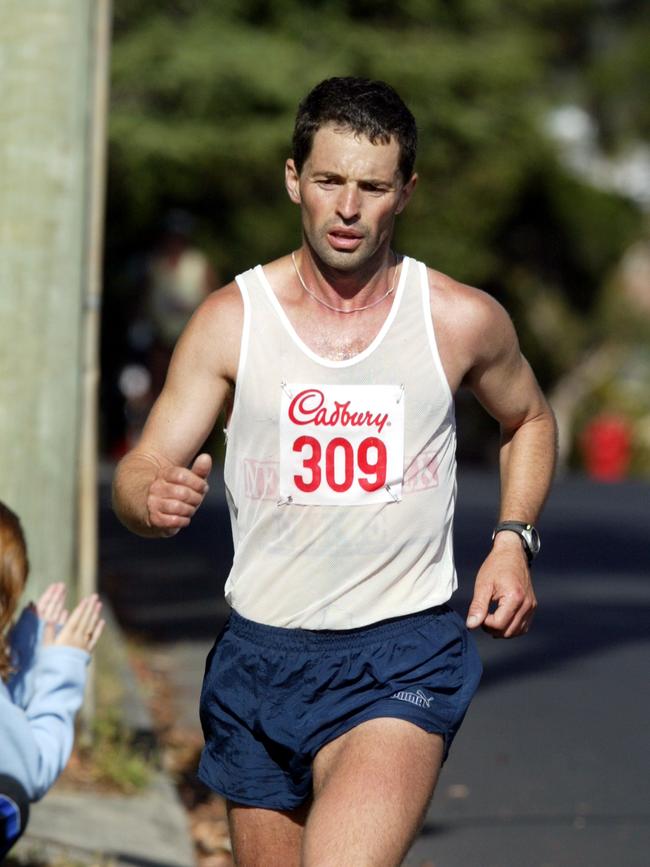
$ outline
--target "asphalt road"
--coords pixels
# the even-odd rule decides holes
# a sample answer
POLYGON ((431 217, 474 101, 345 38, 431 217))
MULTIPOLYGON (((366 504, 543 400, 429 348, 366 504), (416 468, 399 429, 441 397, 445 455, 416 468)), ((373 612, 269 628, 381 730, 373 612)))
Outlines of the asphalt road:
MULTIPOLYGON (((515 641, 496 641, 482 634, 478 638, 485 669, 482 685, 452 750, 422 832, 406 862, 411 867, 625 867, 646 867, 650 862, 650 802, 648 757, 650 641, 650 485, 631 482, 604 485, 576 477, 558 480, 540 524, 543 548, 534 570, 539 609, 530 635, 515 641)), ((198 725, 197 705, 204 658, 228 610, 221 594, 231 555, 229 523, 219 484, 215 484, 190 528, 173 540, 146 541, 127 534, 110 512, 106 484, 102 488, 101 531, 101 582, 126 632, 144 638, 176 684, 178 717, 188 726, 198 725)), ((465 613, 475 571, 487 550, 497 507, 497 480, 488 474, 461 469, 455 535, 460 588, 452 603, 465 613)))

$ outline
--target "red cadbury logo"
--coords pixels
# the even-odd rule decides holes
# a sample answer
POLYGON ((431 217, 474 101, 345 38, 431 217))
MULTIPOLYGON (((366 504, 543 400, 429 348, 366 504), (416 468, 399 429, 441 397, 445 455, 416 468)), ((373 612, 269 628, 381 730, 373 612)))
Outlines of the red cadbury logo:
POLYGON ((323 392, 318 389, 312 388, 299 392, 291 401, 288 412, 290 420, 297 425, 332 426, 374 427, 380 433, 388 421, 388 413, 372 413, 368 411, 350 411, 351 400, 343 402, 335 401, 332 408, 326 406, 323 392))

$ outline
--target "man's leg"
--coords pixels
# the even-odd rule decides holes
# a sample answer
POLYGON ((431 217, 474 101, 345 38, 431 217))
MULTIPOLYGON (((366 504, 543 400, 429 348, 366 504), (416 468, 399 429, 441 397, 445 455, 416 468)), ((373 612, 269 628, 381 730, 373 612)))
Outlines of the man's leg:
POLYGON ((299 867, 303 831, 309 804, 292 811, 279 811, 245 806, 228 801, 228 817, 235 864, 239 867, 299 867))
POLYGON ((363 723, 325 746, 314 760, 314 801, 304 830, 302 867, 397 867, 405 856, 422 822, 436 783, 443 755, 443 741, 440 735, 428 733, 415 725, 400 719, 380 718, 363 723))

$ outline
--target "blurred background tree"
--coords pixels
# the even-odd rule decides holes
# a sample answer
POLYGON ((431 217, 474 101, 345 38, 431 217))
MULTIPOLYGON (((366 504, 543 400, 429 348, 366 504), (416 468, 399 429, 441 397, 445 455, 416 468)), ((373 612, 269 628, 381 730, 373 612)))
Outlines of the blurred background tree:
MULTIPOLYGON (((287 252, 299 244, 298 215, 284 194, 283 175, 297 103, 312 85, 330 75, 358 75, 388 80, 412 108, 420 129, 418 192, 399 223, 396 247, 463 281, 485 288, 506 304, 517 325, 524 349, 545 388, 561 390, 562 422, 574 429, 593 393, 575 373, 600 345, 612 341, 604 294, 626 297, 615 277, 625 252, 645 235, 650 198, 650 156, 643 150, 650 126, 647 90, 650 67, 650 10, 642 0, 336 0, 225 0, 211 5, 192 0, 115 0, 104 341, 106 447, 118 435, 120 404, 113 383, 128 351, 125 335, 141 290, 138 258, 154 243, 164 214, 172 207, 183 207, 197 219, 196 241, 208 252, 224 282, 239 271, 287 252)), ((495 447, 494 426, 459 399, 459 413, 469 415, 460 453, 479 459, 495 447)), ((566 456, 579 442, 577 429, 567 435, 566 456)), ((613 361, 605 377, 615 378, 613 361)))

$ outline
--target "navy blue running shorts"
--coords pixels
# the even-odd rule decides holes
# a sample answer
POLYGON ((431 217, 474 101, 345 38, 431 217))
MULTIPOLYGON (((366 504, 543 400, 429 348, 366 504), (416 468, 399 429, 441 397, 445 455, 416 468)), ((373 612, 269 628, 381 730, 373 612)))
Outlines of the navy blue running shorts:
POLYGON ((443 735, 445 759, 481 678, 482 668, 474 642, 461 618, 447 604, 422 612, 351 630, 313 630, 280 628, 248 621, 233 611, 207 659, 199 709, 205 740, 198 775, 205 785, 236 803, 279 810, 295 809, 312 794, 312 760, 324 745, 366 720, 385 717, 407 720, 427 731, 443 735))

